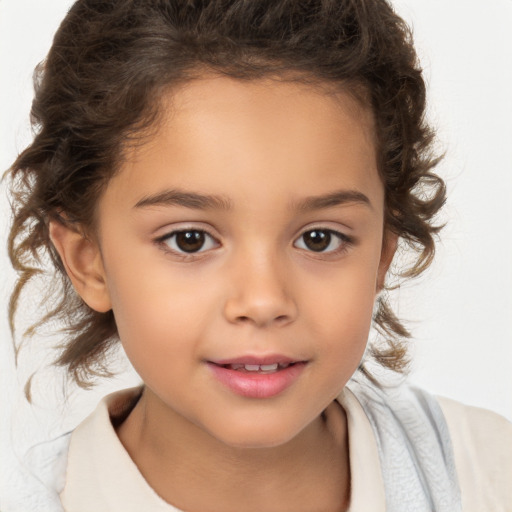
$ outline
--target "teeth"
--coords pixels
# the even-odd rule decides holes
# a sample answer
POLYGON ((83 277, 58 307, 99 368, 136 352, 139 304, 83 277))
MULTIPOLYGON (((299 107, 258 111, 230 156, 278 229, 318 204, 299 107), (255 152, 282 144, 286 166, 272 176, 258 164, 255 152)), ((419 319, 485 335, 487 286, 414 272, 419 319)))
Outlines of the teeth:
POLYGON ((260 369, 264 371, 273 371, 277 370, 278 366, 277 362, 273 364, 265 365, 260 365, 260 369))
POLYGON ((287 368, 292 363, 275 363, 271 364, 262 365, 252 364, 233 364, 227 366, 233 370, 244 370, 248 372, 272 372, 287 368))

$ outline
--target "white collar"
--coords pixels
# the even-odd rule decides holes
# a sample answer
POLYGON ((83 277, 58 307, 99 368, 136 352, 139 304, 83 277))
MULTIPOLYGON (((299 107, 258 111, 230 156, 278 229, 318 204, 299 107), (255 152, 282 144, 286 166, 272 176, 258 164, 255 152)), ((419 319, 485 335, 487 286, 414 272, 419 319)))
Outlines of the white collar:
MULTIPOLYGON (((121 443, 110 421, 110 415, 117 415, 141 393, 139 387, 110 394, 102 400, 96 409, 72 434, 68 458, 67 482, 61 497, 65 509, 80 512, 90 512, 90 510, 102 510, 130 512, 149 510, 156 512, 180 512, 176 508, 167 503, 156 494, 143 477, 121 443), (91 496, 91 488, 96 490, 91 496)), ((347 415, 348 424, 351 479, 351 499, 350 512, 359 512, 363 511, 380 512, 385 510, 384 488, 380 469, 379 456, 377 447, 370 423, 361 406, 351 391, 345 389, 338 398, 347 415)))

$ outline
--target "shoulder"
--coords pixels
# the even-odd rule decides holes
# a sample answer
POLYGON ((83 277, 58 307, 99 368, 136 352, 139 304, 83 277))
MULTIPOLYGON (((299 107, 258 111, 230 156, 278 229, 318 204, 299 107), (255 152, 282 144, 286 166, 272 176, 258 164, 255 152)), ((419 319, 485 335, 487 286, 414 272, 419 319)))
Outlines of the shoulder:
MULTIPOLYGON (((444 502, 447 495, 453 497, 455 503, 458 492, 463 512, 512 512, 512 424, 498 414, 479 408, 468 406, 450 399, 435 397, 424 390, 402 383, 395 386, 381 387, 358 375, 349 385, 369 419, 378 445, 384 481, 388 497, 400 492, 397 486, 409 486, 411 473, 419 475, 417 481, 427 485, 429 497, 439 495, 439 503, 444 502), (407 475, 403 475, 403 468, 407 468, 407 475)), ((446 510, 459 510, 451 505, 446 510)), ((415 487, 421 490, 423 484, 415 487)), ((441 510, 440 505, 434 510, 441 510)))
POLYGON ((142 388, 132 388, 111 394, 104 398, 93 412, 74 430, 70 440, 65 485, 60 497, 64 509, 75 512, 108 511, 138 512, 144 510, 172 512, 177 510, 162 500, 148 484, 117 436, 115 428, 130 412, 141 395, 142 388))
POLYGON ((499 512, 512 510, 512 423, 495 413, 484 409, 468 406, 447 398, 439 397, 438 401, 447 423, 451 439, 462 497, 463 511, 475 511, 490 510, 499 512))
POLYGON ((439 512, 454 512, 460 510, 460 496, 453 454, 447 425, 437 400, 425 391, 401 383, 396 385, 379 385, 364 375, 355 375, 347 386, 360 403, 371 425, 378 449, 383 481, 385 489, 387 510, 406 511, 435 510, 439 512))

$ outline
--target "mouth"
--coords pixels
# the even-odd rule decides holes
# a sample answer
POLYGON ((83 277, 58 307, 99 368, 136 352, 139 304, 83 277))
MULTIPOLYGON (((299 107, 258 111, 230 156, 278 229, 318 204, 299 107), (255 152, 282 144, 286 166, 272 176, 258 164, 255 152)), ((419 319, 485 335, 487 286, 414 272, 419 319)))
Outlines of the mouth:
POLYGON ((238 371, 244 373, 249 373, 268 374, 277 372, 299 363, 297 362, 289 362, 285 363, 257 364, 245 364, 241 363, 229 364, 225 364, 217 365, 227 369, 238 371))
POLYGON ((309 361, 297 360, 277 356, 261 358, 247 356, 235 359, 218 361, 207 361, 214 377, 222 384, 236 394, 249 398, 269 398, 280 394, 295 383, 300 377, 309 361))

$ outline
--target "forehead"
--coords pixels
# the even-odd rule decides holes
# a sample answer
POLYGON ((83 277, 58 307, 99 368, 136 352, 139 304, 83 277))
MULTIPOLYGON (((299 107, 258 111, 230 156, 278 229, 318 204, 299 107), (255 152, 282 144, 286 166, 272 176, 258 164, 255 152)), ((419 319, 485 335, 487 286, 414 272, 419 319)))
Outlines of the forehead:
MULTIPOLYGON (((339 85, 322 82, 304 83, 297 77, 268 78, 245 80, 213 75, 206 76, 184 84, 162 96, 161 105, 164 123, 180 123, 180 128, 190 128, 186 135, 204 134, 209 128, 215 127, 220 138, 222 134, 221 128, 239 128, 242 124, 255 135, 267 134, 270 139, 272 132, 280 132, 281 138, 300 142, 318 143, 323 139, 327 144, 338 136, 340 144, 347 140, 347 126, 351 125, 350 131, 356 137, 363 136, 368 146, 375 147, 375 129, 373 112, 363 102, 363 95, 339 85)), ((238 140, 242 137, 245 131, 239 134, 238 140)))
POLYGON ((195 188, 207 187, 210 194, 227 195, 231 192, 252 201, 257 200, 258 188, 246 186, 263 181, 292 201, 305 192, 303 184, 310 195, 323 194, 330 188, 362 189, 380 201, 382 186, 377 172, 373 114, 351 94, 339 88, 272 79, 262 79, 246 81, 224 77, 214 76, 194 80, 164 94, 161 99, 159 124, 144 143, 128 150, 123 164, 113 183, 124 197, 134 197, 157 193, 161 187, 195 188))

